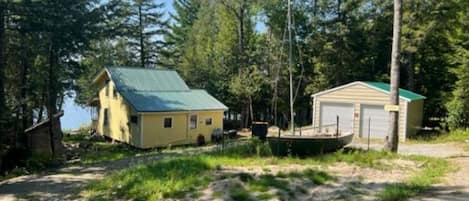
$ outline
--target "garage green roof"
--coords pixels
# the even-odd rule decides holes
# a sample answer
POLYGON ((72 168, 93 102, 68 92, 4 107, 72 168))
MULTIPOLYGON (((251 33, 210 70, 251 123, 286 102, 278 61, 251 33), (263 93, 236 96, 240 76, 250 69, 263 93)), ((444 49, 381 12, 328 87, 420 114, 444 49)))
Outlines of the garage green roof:
MULTIPOLYGON (((425 99, 426 97, 416 93, 400 88, 399 91, 399 96, 410 100, 416 100, 425 99)), ((386 83, 380 82, 363 82, 365 83, 380 90, 390 93, 390 85, 386 83)))
POLYGON ((225 105, 209 94, 204 90, 191 90, 181 78, 176 71, 164 69, 149 69, 129 67, 107 67, 106 70, 110 78, 115 84, 117 90, 130 105, 138 112, 161 112, 176 111, 207 110, 225 110, 229 109, 225 105))

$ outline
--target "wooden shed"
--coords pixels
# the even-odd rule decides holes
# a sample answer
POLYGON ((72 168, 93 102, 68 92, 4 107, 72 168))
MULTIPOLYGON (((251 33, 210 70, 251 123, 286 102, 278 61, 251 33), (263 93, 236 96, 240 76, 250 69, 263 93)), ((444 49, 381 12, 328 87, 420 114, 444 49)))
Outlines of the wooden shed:
MULTIPOLYGON (((389 104, 390 85, 385 83, 377 82, 367 82, 357 81, 348 84, 317 93, 312 95, 313 101, 313 126, 324 132, 330 129, 336 129, 330 125, 336 125, 338 115, 339 119, 339 130, 342 132, 354 132, 357 137, 367 137, 369 132, 371 138, 379 138, 384 139, 387 135, 389 112, 384 110, 384 106, 389 104)), ((407 90, 399 89, 399 138, 403 141, 410 136, 414 135, 421 127, 423 112, 423 101, 426 97, 407 90)))

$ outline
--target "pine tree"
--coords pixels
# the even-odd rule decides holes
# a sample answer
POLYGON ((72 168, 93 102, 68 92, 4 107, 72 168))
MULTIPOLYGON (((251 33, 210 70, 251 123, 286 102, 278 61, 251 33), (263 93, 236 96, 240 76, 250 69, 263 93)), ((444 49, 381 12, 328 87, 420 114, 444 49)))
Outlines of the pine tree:
POLYGON ((200 0, 176 0, 173 2, 173 6, 176 13, 171 13, 170 15, 173 21, 173 22, 169 27, 169 31, 165 35, 165 40, 167 47, 162 51, 163 61, 162 62, 164 66, 172 68, 177 68, 181 66, 182 60, 182 56, 185 50, 188 38, 194 23, 197 19, 197 17, 200 7, 200 0))
POLYGON ((132 50, 138 53, 140 67, 153 67, 160 63, 159 58, 159 52, 164 48, 165 44, 162 37, 166 32, 167 28, 167 21, 162 19, 164 14, 161 10, 164 6, 164 3, 157 3, 153 0, 132 0, 129 4, 129 11, 128 28, 126 36, 129 40, 129 44, 132 50))

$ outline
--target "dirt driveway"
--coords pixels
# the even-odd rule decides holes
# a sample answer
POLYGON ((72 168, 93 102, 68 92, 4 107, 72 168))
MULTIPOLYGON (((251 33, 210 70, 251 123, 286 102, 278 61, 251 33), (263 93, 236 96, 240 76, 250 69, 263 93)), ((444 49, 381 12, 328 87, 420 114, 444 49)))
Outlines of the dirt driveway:
MULTIPOLYGON (((420 196, 410 199, 412 201, 469 201, 469 152, 465 152, 462 145, 459 143, 444 143, 440 144, 399 144, 399 154, 418 155, 423 155, 427 156, 445 158, 449 160, 457 170, 447 175, 442 182, 434 185, 432 189, 420 196)), ((379 150, 383 148, 384 144, 373 143, 369 145, 371 149, 379 150)), ((349 146, 362 148, 366 149, 368 146, 364 143, 358 143, 354 142, 349 146)))
POLYGON ((10 179, 0 182, 0 201, 33 200, 46 201, 80 200, 79 194, 79 190, 84 186, 91 181, 99 179, 103 177, 107 174, 113 171, 140 164, 147 163, 169 157, 181 155, 195 154, 215 149, 215 146, 209 146, 198 148, 190 148, 159 153, 154 153, 127 158, 110 162, 106 162, 89 165, 64 167, 56 170, 45 173, 22 176, 10 179))
MULTIPOLYGON (((110 172, 138 164, 146 163, 168 157, 177 156, 183 154, 193 154, 212 149, 206 148, 204 149, 190 149, 173 152, 138 156, 121 160, 96 164, 85 166, 74 166, 62 168, 55 171, 39 174, 28 175, 10 179, 0 183, 0 201, 21 200, 21 199, 30 200, 79 200, 79 190, 89 182, 103 177, 110 172)), ((447 158, 455 165, 459 167, 459 171, 449 174, 442 183, 435 185, 432 191, 419 197, 411 199, 417 201, 456 201, 469 200, 469 167, 469 152, 465 152, 461 147, 456 144, 449 143, 447 144, 400 144, 400 154, 415 154, 447 158)), ((371 144, 369 148, 376 149, 380 149, 384 146, 380 144, 371 144)), ((366 148, 367 144, 353 143, 351 146, 355 147, 366 148)))

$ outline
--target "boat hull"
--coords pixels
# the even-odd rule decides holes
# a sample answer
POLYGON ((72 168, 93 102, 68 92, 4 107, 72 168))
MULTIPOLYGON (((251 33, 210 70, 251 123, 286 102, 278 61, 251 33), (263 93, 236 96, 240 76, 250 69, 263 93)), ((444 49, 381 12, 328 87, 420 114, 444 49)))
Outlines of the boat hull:
POLYGON ((349 135, 337 136, 332 136, 328 137, 322 136, 289 136, 271 137, 267 137, 268 142, 273 154, 277 156, 286 156, 290 155, 295 156, 304 156, 313 155, 330 152, 336 151, 342 148, 351 142, 353 138, 353 134, 347 134, 349 135))

